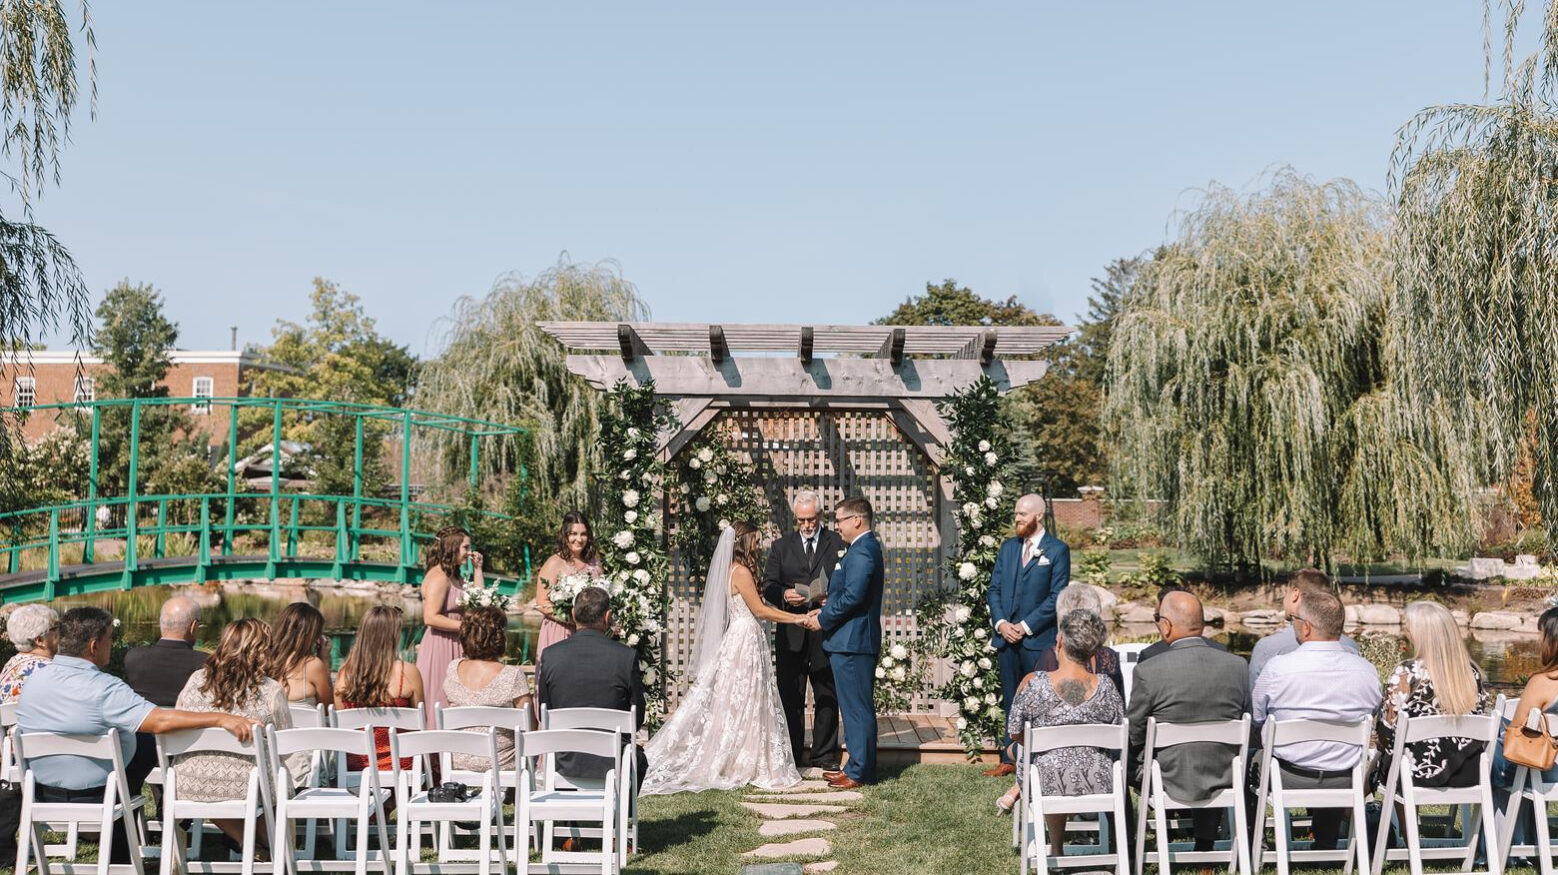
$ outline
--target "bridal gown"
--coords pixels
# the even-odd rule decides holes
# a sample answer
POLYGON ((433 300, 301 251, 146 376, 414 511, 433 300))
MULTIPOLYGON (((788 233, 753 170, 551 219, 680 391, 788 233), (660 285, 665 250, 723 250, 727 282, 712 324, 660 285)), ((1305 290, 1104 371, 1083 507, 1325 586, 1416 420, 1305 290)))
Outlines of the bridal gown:
POLYGON ((645 746, 649 766, 640 793, 646 795, 738 788, 749 784, 768 791, 790 787, 801 781, 794 761, 771 661, 771 649, 766 632, 738 594, 730 594, 728 621, 715 661, 699 675, 670 718, 645 746))

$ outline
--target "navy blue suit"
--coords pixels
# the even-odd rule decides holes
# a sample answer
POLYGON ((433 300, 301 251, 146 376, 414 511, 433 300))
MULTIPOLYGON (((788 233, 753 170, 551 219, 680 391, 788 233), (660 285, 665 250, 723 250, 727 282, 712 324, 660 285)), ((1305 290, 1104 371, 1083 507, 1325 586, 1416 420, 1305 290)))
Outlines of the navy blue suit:
MULTIPOLYGON (((1021 679, 1034 670, 1041 653, 1054 647, 1056 639, 1056 618, 1055 605, 1058 594, 1069 582, 1070 558, 1068 545, 1046 531, 1039 541, 1038 551, 1025 566, 1022 561, 1024 539, 1013 537, 1003 541, 995 563, 987 598, 993 627, 1004 621, 1017 625, 1026 624, 1031 633, 1016 644, 1009 644, 1001 635, 994 635, 994 643, 998 652, 1001 677, 1003 710, 1009 713, 1013 696, 1021 679)), ((1006 745, 1002 745, 1002 760, 1007 762, 1006 745)))
POLYGON ((822 648, 830 656, 849 759, 844 771, 848 777, 863 784, 875 781, 877 729, 874 705, 874 671, 881 646, 881 610, 884 586, 884 567, 882 547, 874 532, 867 531, 855 539, 830 577, 826 602, 817 619, 823 633, 822 648))

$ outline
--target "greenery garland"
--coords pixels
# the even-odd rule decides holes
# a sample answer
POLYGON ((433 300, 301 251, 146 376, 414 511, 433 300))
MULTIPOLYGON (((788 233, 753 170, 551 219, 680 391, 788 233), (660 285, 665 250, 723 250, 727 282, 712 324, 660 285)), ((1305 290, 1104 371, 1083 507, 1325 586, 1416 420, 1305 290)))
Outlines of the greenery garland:
POLYGON ((670 418, 656 411, 653 381, 636 388, 623 381, 616 384, 601 415, 601 432, 603 508, 598 542, 604 573, 611 587, 614 620, 623 641, 636 649, 646 697, 646 723, 655 728, 664 716, 666 685, 670 679, 663 663, 663 644, 667 621, 669 565, 656 493, 665 476, 665 466, 657 460, 657 434, 670 418))
POLYGON ((953 438, 941 471, 953 479, 959 537, 958 550, 949 563, 949 577, 956 585, 924 601, 917 610, 918 627, 922 632, 921 648, 927 653, 951 661, 951 677, 935 694, 956 704, 960 713, 954 723, 969 759, 977 759, 987 739, 1001 739, 1005 732, 1000 678, 986 597, 1000 543, 1001 521, 1010 518, 1013 496, 1008 495, 999 477, 1011 458, 1010 444, 996 426, 1000 421, 1000 393, 992 381, 985 376, 973 385, 938 402, 937 407, 950 426, 953 438))
POLYGON ((741 459, 728 445, 726 427, 707 428, 678 457, 675 467, 677 487, 666 503, 674 509, 677 523, 674 541, 691 580, 698 581, 705 574, 722 529, 738 519, 762 528, 766 515, 754 467, 741 459))

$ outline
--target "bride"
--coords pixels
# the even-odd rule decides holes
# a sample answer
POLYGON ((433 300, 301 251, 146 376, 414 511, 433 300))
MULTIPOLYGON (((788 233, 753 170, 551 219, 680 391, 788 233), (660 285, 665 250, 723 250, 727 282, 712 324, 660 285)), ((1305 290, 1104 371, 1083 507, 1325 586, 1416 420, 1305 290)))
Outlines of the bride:
POLYGON ((797 624, 810 615, 788 613, 764 604, 757 592, 759 529, 740 521, 722 531, 706 579, 704 602, 696 628, 693 657, 694 683, 666 724, 650 739, 645 750, 649 765, 640 795, 737 788, 749 784, 772 791, 800 783, 773 672, 768 635, 759 620, 797 624))

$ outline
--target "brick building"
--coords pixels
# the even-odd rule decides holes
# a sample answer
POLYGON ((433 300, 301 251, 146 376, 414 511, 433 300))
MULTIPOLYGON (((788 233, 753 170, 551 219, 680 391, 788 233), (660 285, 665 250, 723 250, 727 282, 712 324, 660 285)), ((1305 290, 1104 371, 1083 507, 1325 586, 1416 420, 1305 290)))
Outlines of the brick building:
MULTIPOLYGON (((0 407, 23 407, 97 400, 97 377, 108 369, 100 357, 68 350, 44 350, 0 355, 0 407)), ((173 350, 170 354, 172 364, 163 383, 172 397, 238 397, 247 371, 270 366, 251 352, 173 350)), ((200 428, 209 434, 212 443, 221 443, 226 437, 230 410, 220 405, 195 405, 189 411, 200 428)), ((35 441, 58 427, 56 414, 64 411, 41 411, 27 418, 22 430, 27 440, 35 441)))

